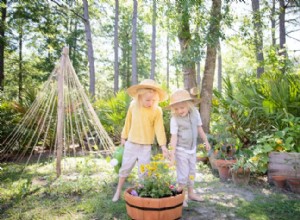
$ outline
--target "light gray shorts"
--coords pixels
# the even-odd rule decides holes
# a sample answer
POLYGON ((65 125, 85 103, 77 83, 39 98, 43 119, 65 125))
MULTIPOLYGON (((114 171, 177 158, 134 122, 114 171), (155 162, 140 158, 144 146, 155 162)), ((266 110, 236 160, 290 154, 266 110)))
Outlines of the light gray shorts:
POLYGON ((125 144, 124 148, 124 152, 122 161, 122 165, 119 171, 119 177, 128 177, 133 168, 137 161, 138 168, 138 172, 139 176, 141 175, 140 168, 141 165, 150 163, 151 155, 151 145, 145 145, 133 143, 129 141, 126 141, 125 144))

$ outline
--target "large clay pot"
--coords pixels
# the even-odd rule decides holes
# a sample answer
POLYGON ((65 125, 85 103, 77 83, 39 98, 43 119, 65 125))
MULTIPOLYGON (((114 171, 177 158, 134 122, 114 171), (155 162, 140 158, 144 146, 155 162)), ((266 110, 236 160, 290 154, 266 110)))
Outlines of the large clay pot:
POLYGON ((212 169, 215 170, 217 170, 217 167, 215 163, 217 154, 218 153, 214 151, 209 157, 209 161, 212 169))
POLYGON ((162 198, 146 198, 130 195, 132 188, 128 188, 124 194, 124 198, 126 202, 126 207, 127 213, 130 218, 137 220, 172 220, 181 218, 182 214, 182 207, 184 199, 184 193, 179 194, 175 196, 166 197, 162 198))
POLYGON ((287 183, 292 192, 299 193, 300 195, 300 178, 288 178, 287 181, 287 183))
POLYGON ((203 162, 201 163, 207 164, 208 160, 208 157, 205 157, 197 156, 197 162, 203 162))
POLYGON ((231 173, 233 182, 237 185, 248 185, 250 178, 250 169, 246 169, 240 168, 236 170, 232 169, 231 168, 231 173))
POLYGON ((215 159, 215 164, 218 170, 220 179, 222 181, 228 181, 226 180, 231 179, 231 175, 230 168, 236 161, 237 160, 231 160, 217 159, 216 161, 215 159))
POLYGON ((275 175, 271 177, 273 178, 272 179, 276 187, 281 189, 285 188, 286 182, 286 176, 280 175, 275 175))

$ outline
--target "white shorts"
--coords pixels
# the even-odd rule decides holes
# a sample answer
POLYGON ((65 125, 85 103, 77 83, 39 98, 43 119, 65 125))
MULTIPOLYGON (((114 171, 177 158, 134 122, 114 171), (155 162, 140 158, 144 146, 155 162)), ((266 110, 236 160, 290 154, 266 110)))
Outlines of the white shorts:
POLYGON ((133 168, 137 160, 138 168, 138 172, 139 176, 141 175, 140 168, 141 165, 150 163, 151 155, 151 145, 145 145, 133 143, 129 141, 126 141, 125 143, 123 157, 122 161, 122 165, 119 171, 119 177, 128 177, 133 168))

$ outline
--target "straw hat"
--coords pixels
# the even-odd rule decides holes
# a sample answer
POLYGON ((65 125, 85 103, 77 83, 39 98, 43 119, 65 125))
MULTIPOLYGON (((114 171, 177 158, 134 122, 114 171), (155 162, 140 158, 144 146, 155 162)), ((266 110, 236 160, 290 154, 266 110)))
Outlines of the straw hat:
POLYGON ((144 79, 140 84, 131 86, 127 89, 127 93, 132 97, 135 97, 137 94, 139 89, 152 89, 158 92, 159 97, 160 101, 163 101, 167 99, 168 98, 168 94, 161 88, 157 85, 155 81, 151 79, 144 79))
POLYGON ((170 102, 169 106, 166 107, 166 109, 170 109, 173 105, 186 101, 191 101, 195 104, 201 103, 199 102, 202 100, 195 98, 191 98, 189 92, 183 89, 178 89, 172 94, 170 98, 170 102))

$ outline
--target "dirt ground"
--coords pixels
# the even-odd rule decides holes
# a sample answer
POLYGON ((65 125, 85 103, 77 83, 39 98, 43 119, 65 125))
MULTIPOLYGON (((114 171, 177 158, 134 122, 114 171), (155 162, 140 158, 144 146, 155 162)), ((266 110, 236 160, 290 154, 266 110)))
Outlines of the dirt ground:
POLYGON ((212 170, 210 167, 206 166, 200 166, 197 172, 195 182, 195 192, 199 193, 206 200, 203 202, 188 201, 188 207, 183 207, 183 213, 182 220, 229 220, 240 220, 245 219, 237 217, 236 212, 242 202, 255 202, 259 199, 266 198, 270 195, 276 193, 280 195, 284 194, 287 198, 300 200, 300 194, 295 194, 287 190, 276 189, 278 188, 269 184, 266 176, 258 177, 251 176, 249 184, 245 186, 237 186, 230 180, 223 182, 219 179, 217 170, 212 170))

